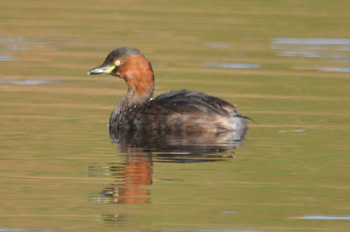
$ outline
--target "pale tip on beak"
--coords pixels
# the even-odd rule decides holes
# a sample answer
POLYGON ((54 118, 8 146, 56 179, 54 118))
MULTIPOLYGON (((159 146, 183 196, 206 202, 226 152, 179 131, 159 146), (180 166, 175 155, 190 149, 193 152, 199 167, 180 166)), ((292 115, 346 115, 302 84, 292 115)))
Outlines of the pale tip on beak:
POLYGON ((92 75, 106 73, 108 74, 112 72, 115 68, 115 66, 111 65, 102 66, 104 65, 100 66, 90 70, 91 71, 87 72, 87 75, 92 75))

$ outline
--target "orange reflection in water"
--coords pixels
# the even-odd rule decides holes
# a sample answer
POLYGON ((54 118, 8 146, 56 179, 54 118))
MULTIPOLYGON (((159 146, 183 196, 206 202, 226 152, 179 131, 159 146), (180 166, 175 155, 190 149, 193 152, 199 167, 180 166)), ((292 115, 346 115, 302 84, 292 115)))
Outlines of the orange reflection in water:
POLYGON ((96 197, 91 197, 91 200, 101 203, 132 204, 140 204, 151 203, 151 191, 146 187, 152 185, 153 162, 186 163, 215 162, 233 158, 235 147, 240 146, 245 134, 246 130, 215 134, 207 134, 204 136, 185 136, 177 134, 168 134, 165 136, 149 133, 138 133, 134 131, 123 133, 110 133, 112 140, 117 146, 118 153, 124 160, 118 163, 112 163, 107 165, 101 172, 101 166, 91 166, 91 175, 115 176, 116 180, 109 186, 104 188, 101 194, 96 197))
POLYGON ((111 198, 107 201, 113 203, 126 204, 135 204, 150 203, 150 193, 149 189, 142 188, 145 186, 148 186, 152 184, 152 167, 151 156, 141 152, 139 153, 136 152, 127 154, 126 158, 126 162, 121 163, 116 166, 117 170, 115 174, 118 180, 114 186, 110 187, 106 187, 103 191, 104 196, 111 198))

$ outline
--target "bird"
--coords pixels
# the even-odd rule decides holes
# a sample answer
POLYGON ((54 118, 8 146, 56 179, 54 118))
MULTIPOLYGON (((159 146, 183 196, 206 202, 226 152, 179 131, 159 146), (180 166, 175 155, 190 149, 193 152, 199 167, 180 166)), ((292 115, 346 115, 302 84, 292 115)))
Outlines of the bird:
POLYGON ((126 94, 115 107, 110 116, 109 123, 110 131, 145 132, 156 132, 160 134, 174 133, 188 135, 218 134, 230 131, 244 131, 248 128, 246 120, 250 118, 238 112, 236 106, 224 100, 205 93, 183 89, 184 90, 174 90, 152 98, 154 90, 154 73, 151 64, 142 52, 138 49, 131 47, 121 47, 114 50, 108 54, 103 64, 88 71, 87 75, 108 74, 121 78, 126 82, 128 88, 126 94))

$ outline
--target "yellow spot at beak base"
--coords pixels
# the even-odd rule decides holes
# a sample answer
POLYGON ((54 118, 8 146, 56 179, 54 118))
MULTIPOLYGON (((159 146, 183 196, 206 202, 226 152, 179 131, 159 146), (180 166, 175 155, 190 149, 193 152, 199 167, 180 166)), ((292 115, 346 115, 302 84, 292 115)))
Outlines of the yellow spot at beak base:
POLYGON ((111 66, 107 68, 105 68, 107 69, 103 71, 103 73, 107 73, 108 74, 112 72, 115 68, 117 66, 111 66))

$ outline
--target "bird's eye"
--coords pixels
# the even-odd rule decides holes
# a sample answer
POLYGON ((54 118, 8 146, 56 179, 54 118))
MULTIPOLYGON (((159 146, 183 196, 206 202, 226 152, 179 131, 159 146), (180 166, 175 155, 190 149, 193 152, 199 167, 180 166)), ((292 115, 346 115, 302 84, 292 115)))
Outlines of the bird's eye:
POLYGON ((114 63, 116 66, 119 66, 121 62, 119 61, 121 60, 115 60, 114 63))

